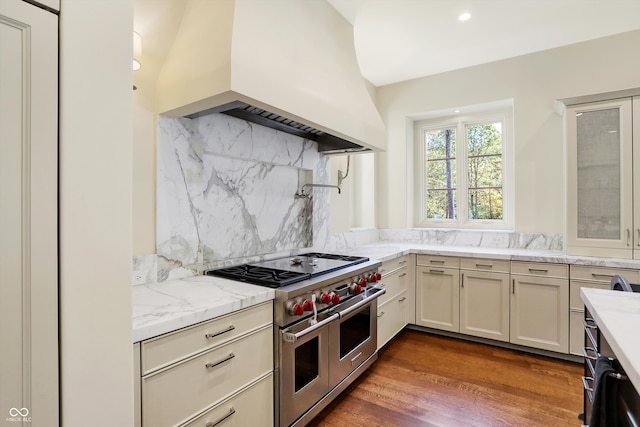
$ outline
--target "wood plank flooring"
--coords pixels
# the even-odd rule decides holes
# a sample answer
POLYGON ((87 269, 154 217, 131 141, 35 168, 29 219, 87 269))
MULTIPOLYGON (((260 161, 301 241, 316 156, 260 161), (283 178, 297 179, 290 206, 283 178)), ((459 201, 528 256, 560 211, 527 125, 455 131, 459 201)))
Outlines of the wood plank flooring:
POLYGON ((406 329, 389 345, 380 352, 378 361, 309 424, 314 427, 379 426, 383 427, 426 426, 545 426, 581 426, 583 422, 576 417, 582 410, 582 368, 580 364, 406 329))

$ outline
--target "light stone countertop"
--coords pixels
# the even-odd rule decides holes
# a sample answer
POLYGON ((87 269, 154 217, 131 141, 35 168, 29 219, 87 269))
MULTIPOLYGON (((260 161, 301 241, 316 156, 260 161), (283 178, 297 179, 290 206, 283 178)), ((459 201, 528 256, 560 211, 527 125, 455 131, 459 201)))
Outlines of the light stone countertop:
MULTIPOLYGON (((488 258, 515 261, 554 263, 615 268, 640 269, 640 260, 609 258, 602 258, 567 255, 563 252, 546 250, 480 247, 450 246, 430 245, 397 242, 380 242, 360 246, 342 251, 349 254, 367 256, 372 259, 377 259, 383 262, 408 253, 477 258, 488 258)), ((341 251, 333 251, 338 253, 341 251)))
POLYGON ((133 343, 137 342, 252 306, 274 299, 275 294, 273 289, 210 276, 196 276, 177 280, 171 280, 145 285, 133 285, 133 343))
MULTIPOLYGON (((196 276, 143 285, 133 285, 133 342, 137 342, 217 317, 273 299, 276 295, 272 289, 216 277, 206 276, 196 276)), ((427 245, 413 243, 398 243, 385 241, 356 247, 351 249, 334 250, 329 252, 364 256, 382 261, 386 261, 409 253, 464 257, 501 259, 506 260, 557 263, 618 268, 631 268, 640 269, 640 261, 605 258, 596 258, 568 256, 561 252, 525 249, 427 245)))
POLYGON ((640 390, 640 342, 638 330, 640 323, 640 293, 635 293, 586 288, 581 288, 581 297, 606 339, 636 390, 640 390))

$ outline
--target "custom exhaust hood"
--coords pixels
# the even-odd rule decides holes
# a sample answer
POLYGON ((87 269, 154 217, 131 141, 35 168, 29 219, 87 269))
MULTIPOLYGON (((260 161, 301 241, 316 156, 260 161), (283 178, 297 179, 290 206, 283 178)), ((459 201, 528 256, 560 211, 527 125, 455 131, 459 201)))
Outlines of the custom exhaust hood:
POLYGON ((168 116, 192 118, 215 112, 223 113, 318 142, 318 150, 326 154, 386 150, 386 134, 384 125, 367 89, 358 67, 354 46, 352 26, 325 0, 185 0, 184 14, 178 32, 159 73, 156 95, 157 111, 168 116))

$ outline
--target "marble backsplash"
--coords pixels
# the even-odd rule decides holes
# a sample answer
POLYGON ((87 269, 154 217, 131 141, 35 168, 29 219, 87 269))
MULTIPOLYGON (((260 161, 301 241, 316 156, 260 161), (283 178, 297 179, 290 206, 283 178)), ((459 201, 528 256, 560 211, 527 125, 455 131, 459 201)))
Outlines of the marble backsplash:
POLYGON ((157 281, 200 274, 207 269, 242 263, 249 259, 291 255, 302 249, 324 244, 328 237, 328 210, 318 208, 329 204, 329 189, 313 187, 311 199, 298 198, 294 196, 304 183, 328 184, 327 158, 318 153, 315 142, 284 133, 220 114, 212 114, 193 119, 159 117, 158 132, 157 205, 157 281))
POLYGON ((431 245, 497 248, 502 248, 559 251, 564 251, 562 234, 522 233, 506 231, 449 229, 417 229, 385 229, 379 230, 378 241, 402 242, 431 245))

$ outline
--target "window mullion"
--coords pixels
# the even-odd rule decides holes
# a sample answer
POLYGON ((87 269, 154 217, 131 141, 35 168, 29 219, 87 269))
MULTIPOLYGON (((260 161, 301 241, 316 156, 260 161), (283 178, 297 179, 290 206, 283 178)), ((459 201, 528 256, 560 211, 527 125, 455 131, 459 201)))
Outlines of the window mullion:
POLYGON ((469 210, 468 203, 468 159, 466 123, 464 122, 458 122, 457 131, 458 135, 456 148, 458 153, 457 165, 458 169, 458 180, 457 184, 458 188, 457 194, 458 198, 458 223, 463 224, 468 222, 468 214, 469 210))

